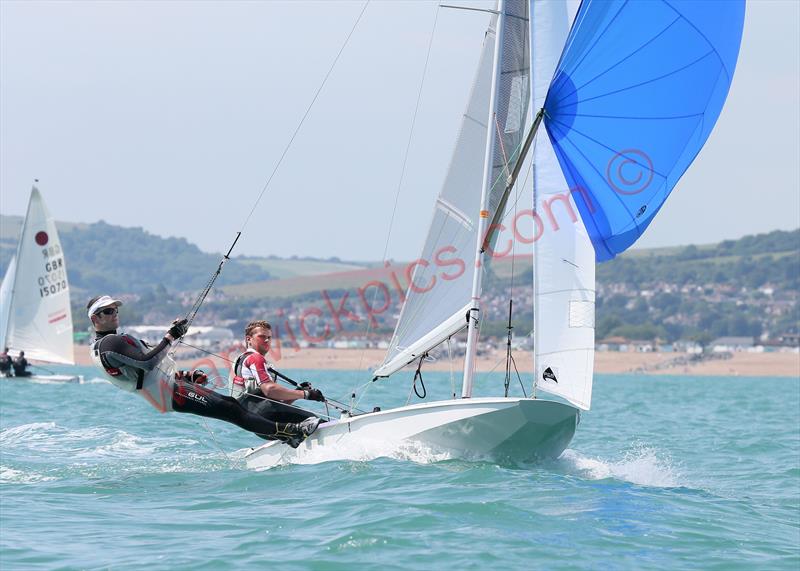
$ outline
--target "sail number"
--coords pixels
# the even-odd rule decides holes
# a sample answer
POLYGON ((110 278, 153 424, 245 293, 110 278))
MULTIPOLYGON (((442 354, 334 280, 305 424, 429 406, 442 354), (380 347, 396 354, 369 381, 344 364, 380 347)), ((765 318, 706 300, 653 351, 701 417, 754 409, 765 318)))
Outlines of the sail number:
POLYGON ((63 259, 59 257, 45 262, 44 267, 46 274, 38 277, 38 281, 40 297, 46 297, 66 290, 67 286, 66 273, 63 266, 63 259))
POLYGON ((67 286, 67 280, 63 280, 53 284, 39 288, 40 297, 46 297, 50 295, 55 294, 61 291, 66 290, 67 286))

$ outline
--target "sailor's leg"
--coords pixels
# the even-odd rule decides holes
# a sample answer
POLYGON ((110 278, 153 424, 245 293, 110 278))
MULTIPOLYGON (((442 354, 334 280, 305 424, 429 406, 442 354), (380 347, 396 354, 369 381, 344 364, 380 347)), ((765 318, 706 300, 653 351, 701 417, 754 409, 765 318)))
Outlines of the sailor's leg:
POLYGON ((229 422, 265 438, 282 440, 296 447, 311 432, 294 423, 274 422, 251 412, 242 407, 236 399, 228 396, 224 396, 198 385, 182 382, 176 382, 173 391, 172 405, 174 411, 188 413, 229 422))
POLYGON ((308 411, 292 406, 253 396, 249 396, 242 401, 243 406, 251 412, 275 422, 287 423, 299 423, 309 418, 316 417, 316 415, 308 411))

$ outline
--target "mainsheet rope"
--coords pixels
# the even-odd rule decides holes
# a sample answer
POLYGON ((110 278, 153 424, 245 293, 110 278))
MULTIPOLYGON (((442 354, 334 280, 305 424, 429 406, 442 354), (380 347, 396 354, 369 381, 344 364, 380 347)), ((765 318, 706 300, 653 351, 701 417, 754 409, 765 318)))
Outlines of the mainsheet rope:
MULTIPOLYGON (((180 344, 202 352, 211 356, 217 357, 221 360, 230 364, 234 364, 234 361, 224 356, 202 348, 188 343, 181 339, 180 344)), ((329 400, 334 408, 341 410, 345 409, 346 405, 337 400, 325 397, 326 405, 329 400)), ((252 395, 252 396, 273 402, 282 402, 280 401, 275 401, 265 396, 257 395, 252 395)), ((297 409, 305 411, 302 407, 282 403, 297 409)), ((351 406, 351 410, 361 413, 366 412, 351 406)), ((225 386, 227 386, 227 379, 221 376, 218 376, 213 379, 225 379, 225 386)), ((278 379, 289 378, 284 375, 278 375, 278 379)), ((334 417, 326 415, 329 419, 334 417)))

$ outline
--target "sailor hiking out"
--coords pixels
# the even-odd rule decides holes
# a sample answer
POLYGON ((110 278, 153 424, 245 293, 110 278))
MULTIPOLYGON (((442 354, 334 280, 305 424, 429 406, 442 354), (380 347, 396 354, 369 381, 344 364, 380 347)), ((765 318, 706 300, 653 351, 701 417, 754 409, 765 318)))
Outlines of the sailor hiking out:
POLYGON ((161 341, 154 347, 139 339, 117 331, 119 324, 118 308, 122 305, 120 301, 104 295, 92 298, 87 305, 87 313, 95 329, 96 337, 91 346, 92 359, 105 378, 122 390, 139 394, 161 412, 183 412, 229 422, 269 440, 280 440, 295 448, 316 429, 320 419, 312 417, 299 422, 275 422, 249 411, 234 398, 221 395, 203 386, 208 380, 202 370, 186 371, 176 371, 174 362, 168 351, 176 341, 186 334, 188 328, 186 319, 173 322, 161 341))
POLYGON ((2 353, 0 353, 0 375, 6 376, 10 376, 13 362, 12 358, 9 354, 9 348, 5 347, 2 353))
POLYGON ((29 363, 25 357, 25 351, 20 351, 18 358, 14 359, 12 364, 14 372, 14 377, 28 377, 32 375, 31 371, 28 370, 29 363))
POLYGON ((293 405, 296 400, 303 399, 322 402, 326 399, 320 390, 312 387, 309 383, 301 383, 296 390, 279 385, 271 372, 272 367, 265 357, 269 351, 272 338, 272 329, 270 324, 262 320, 249 323, 244 331, 246 350, 234 361, 230 376, 231 396, 235 398, 249 411, 276 422, 300 423, 310 418, 317 418, 314 414, 293 405))

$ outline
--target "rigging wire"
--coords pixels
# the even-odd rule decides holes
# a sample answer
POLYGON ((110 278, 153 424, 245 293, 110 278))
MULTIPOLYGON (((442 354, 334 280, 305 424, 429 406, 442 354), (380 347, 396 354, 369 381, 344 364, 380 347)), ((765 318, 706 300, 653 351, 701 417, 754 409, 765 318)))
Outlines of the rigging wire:
POLYGON ((452 336, 447 339, 448 354, 451 388, 453 399, 457 398, 456 397, 455 380, 454 376, 453 363, 453 359, 451 343, 452 336))
POLYGON ((205 418, 201 417, 199 419, 202 423, 206 430, 210 435, 214 443, 229 464, 232 463, 230 458, 221 445, 217 439, 214 433, 210 428, 207 423, 205 418))
POLYGON ((248 224, 253 214, 260 202, 304 123, 340 58, 344 50, 348 44, 365 11, 371 0, 366 0, 360 12, 323 79, 310 103, 306 109, 302 117, 280 157, 273 170, 269 176, 252 208, 246 218, 241 229, 242 232, 248 224))
POLYGON ((222 259, 216 271, 209 280, 205 287, 198 296, 186 317, 187 323, 191 324, 200 308, 213 287, 222 270, 224 263, 229 259, 231 253, 239 238, 246 228, 291 147, 334 69, 363 16, 371 0, 366 0, 350 30, 328 69, 313 97, 306 109, 273 169, 263 186, 251 209, 245 218, 228 252, 222 259))
MULTIPOLYGON (((234 361, 227 357, 188 343, 181 339, 180 344, 194 349, 215 357, 232 365, 234 361)), ((284 380, 296 387, 300 385, 295 381, 273 369, 272 370, 280 380, 284 380)), ((342 410, 346 405, 334 399, 325 396, 325 400, 331 402, 333 407, 342 410)), ((257 398, 262 398, 266 400, 272 400, 265 397, 258 395, 251 395, 257 398)), ((366 412, 356 408, 352 409, 360 413, 366 412)), ((306 410, 299 407, 293 407, 301 410, 306 410)), ((224 377, 215 377, 221 379, 224 377)), ((275 403, 280 401, 271 401, 275 403)), ((290 407, 294 405, 286 405, 290 407)))
MULTIPOLYGON (((423 93, 434 38, 441 6, 438 6, 435 12, 433 24, 431 30, 424 64, 408 137, 405 150, 399 179, 395 195, 393 207, 388 228, 382 259, 382 265, 385 267, 390 242, 399 199, 405 176, 412 142, 421 101, 422 91, 423 93)), ((361 354, 357 371, 361 371, 363 366, 363 361, 366 349, 363 349, 361 354)), ((378 292, 378 288, 374 288, 371 305, 374 309, 378 292)), ((369 335, 372 325, 372 320, 368 318, 365 333, 365 337, 369 335)), ((363 396, 362 394, 355 403, 354 406, 358 404, 363 396)), ((369 382, 364 386, 370 386, 369 382)))
MULTIPOLYGON (((527 397, 527 395, 513 355, 511 346, 512 326, 511 328, 513 296, 514 288, 516 249, 517 242, 515 233, 511 234, 515 236, 512 241, 511 274, 509 297, 509 324, 507 354, 505 386, 505 394, 508 395, 511 373, 511 365, 513 365, 514 370, 518 379, 524 396, 527 397)), ((530 174, 534 168, 534 156, 538 139, 534 138, 533 145, 530 156, 531 158, 523 184, 517 187, 517 195, 513 204, 514 220, 517 216, 517 206, 520 199, 522 189, 526 187, 528 180, 530 174)))

